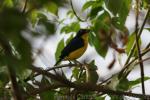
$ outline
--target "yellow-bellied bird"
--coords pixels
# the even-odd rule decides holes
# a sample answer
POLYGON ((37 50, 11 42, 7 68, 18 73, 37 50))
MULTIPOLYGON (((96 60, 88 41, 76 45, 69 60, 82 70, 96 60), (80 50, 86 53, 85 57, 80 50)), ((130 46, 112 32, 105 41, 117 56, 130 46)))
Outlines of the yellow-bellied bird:
POLYGON ((66 46, 61 52, 61 54, 58 61, 56 62, 55 66, 63 60, 67 60, 71 61, 69 60, 74 60, 82 56, 86 50, 88 45, 88 33, 91 31, 88 29, 80 29, 75 37, 71 40, 70 41, 66 46))

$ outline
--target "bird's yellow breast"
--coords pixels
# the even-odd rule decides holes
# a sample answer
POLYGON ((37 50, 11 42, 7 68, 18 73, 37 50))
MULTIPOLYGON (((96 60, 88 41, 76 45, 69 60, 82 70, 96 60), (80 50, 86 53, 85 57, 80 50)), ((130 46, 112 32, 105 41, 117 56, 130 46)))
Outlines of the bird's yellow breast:
POLYGON ((74 60, 82 56, 86 50, 88 45, 88 34, 84 34, 84 35, 80 37, 84 40, 84 46, 70 53, 65 59, 66 60, 74 60))

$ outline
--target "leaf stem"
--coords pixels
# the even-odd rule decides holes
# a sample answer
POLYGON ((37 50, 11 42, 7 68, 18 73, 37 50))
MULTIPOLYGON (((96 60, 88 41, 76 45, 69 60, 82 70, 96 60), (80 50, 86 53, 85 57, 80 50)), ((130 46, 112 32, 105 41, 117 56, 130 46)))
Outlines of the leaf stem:
POLYGON ((72 0, 70 0, 70 4, 73 12, 77 19, 82 22, 85 22, 86 20, 81 19, 77 14, 75 11, 74 7, 73 6, 72 0))

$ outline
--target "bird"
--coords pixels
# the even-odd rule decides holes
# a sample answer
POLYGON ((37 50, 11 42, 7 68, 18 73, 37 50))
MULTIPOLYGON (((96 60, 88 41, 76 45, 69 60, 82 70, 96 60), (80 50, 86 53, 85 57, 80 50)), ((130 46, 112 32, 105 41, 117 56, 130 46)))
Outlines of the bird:
POLYGON ((58 65, 62 60, 69 60, 67 61, 75 60, 82 56, 86 50, 88 45, 88 33, 91 31, 88 29, 80 29, 77 33, 75 37, 72 39, 70 41, 64 48, 61 52, 61 55, 59 56, 59 60, 56 62, 54 66, 58 65))

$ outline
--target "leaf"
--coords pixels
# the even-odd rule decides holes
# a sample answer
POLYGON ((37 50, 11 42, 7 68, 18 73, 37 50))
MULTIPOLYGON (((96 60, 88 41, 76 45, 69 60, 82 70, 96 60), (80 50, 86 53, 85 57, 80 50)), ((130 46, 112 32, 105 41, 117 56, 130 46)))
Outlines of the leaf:
POLYGON ((130 10, 131 4, 131 0, 123 0, 123 4, 122 4, 118 14, 119 14, 119 18, 121 25, 125 25, 125 22, 130 10))
POLYGON ((3 5, 11 8, 12 7, 14 6, 14 2, 11 0, 4 0, 3 5))
POLYGON ((113 17, 112 19, 112 23, 115 27, 116 28, 120 30, 124 30, 125 28, 124 24, 122 23, 120 23, 120 19, 119 21, 120 17, 113 17))
POLYGON ((67 25, 62 28, 60 32, 63 33, 77 32, 80 28, 80 26, 79 22, 74 22, 69 25, 67 25))
MULTIPOLYGON (((141 83, 141 78, 138 78, 138 79, 131 81, 129 81, 129 86, 132 87, 136 85, 141 83)), ((146 81, 150 79, 150 77, 146 77, 145 75, 144 80, 145 81, 146 81)))
POLYGON ((38 94, 40 95, 40 99, 43 100, 55 100, 55 92, 53 91, 48 90, 50 91, 43 91, 45 92, 38 94))
POLYGON ((24 29, 25 29, 27 24, 27 20, 26 20, 25 16, 22 15, 19 10, 16 9, 6 8, 4 10, 0 12, 0 29, 1 33, 4 32, 4 33, 3 35, 7 37, 14 37, 14 34, 16 34, 16 35, 24 29))
POLYGON ((86 82, 90 83, 91 84, 96 84, 99 77, 97 71, 96 73, 97 67, 95 64, 95 61, 94 60, 90 62, 91 63, 85 66, 86 72, 86 82))
POLYGON ((93 27, 95 28, 93 28, 96 33, 100 31, 99 30, 103 29, 104 30, 108 32, 110 30, 111 22, 111 18, 108 12, 106 11, 105 11, 100 15, 98 16, 96 20, 95 20, 93 24, 95 25, 93 27))
POLYGON ((60 54, 61 56, 61 51, 63 50, 64 46, 64 39, 63 39, 61 40, 60 40, 57 46, 57 49, 55 53, 55 58, 57 62, 59 59, 60 54))
POLYGON ((95 4, 95 1, 89 1, 85 3, 82 8, 82 11, 86 10, 88 8, 94 4, 95 4))
POLYGON ((95 18, 98 14, 98 12, 102 11, 104 9, 101 7, 94 7, 96 8, 92 8, 89 16, 90 16, 90 20, 91 19, 95 18))
POLYGON ((73 77, 77 80, 78 80, 78 76, 79 76, 80 69, 76 67, 75 66, 72 72, 73 77))
POLYGON ((114 3, 114 0, 105 0, 105 4, 108 9, 115 15, 118 13, 121 8, 123 1, 124 0, 116 0, 114 3), (116 5, 117 5, 117 6, 116 7, 116 5))
POLYGON ((75 17, 74 16, 74 14, 72 10, 69 10, 67 13, 67 15, 71 18, 75 17))
MULTIPOLYGON (((19 36, 18 39, 19 42, 18 42, 14 39, 10 40, 12 41, 12 46, 14 46, 15 51, 17 51, 19 55, 15 55, 16 57, 15 58, 17 59, 12 58, 9 60, 13 59, 17 61, 13 61, 16 62, 16 65, 13 65, 16 70, 20 75, 23 74, 23 73, 26 69, 31 67, 32 61, 31 55, 32 57, 31 50, 31 46, 29 42, 21 36, 19 36)), ((9 62, 12 63, 14 62, 9 62)))
POLYGON ((54 34, 55 32, 55 27, 54 23, 53 23, 49 21, 48 20, 47 16, 46 15, 42 13, 38 13, 39 21, 38 20, 38 25, 44 25, 48 32, 48 34, 54 34))
POLYGON ((37 16, 38 18, 38 13, 40 13, 36 10, 33 10, 29 15, 29 19, 31 23, 33 28, 34 28, 38 20, 37 16))
POLYGON ((124 91, 128 90, 129 88, 129 80, 127 78, 123 78, 123 80, 122 78, 117 86, 117 90, 124 91))
POLYGON ((147 30, 150 32, 150 28, 144 28, 147 30))
MULTIPOLYGON (((9 78, 6 66, 2 66, 4 67, 0 67, 0 80, 1 82, 0 87, 5 87, 5 85, 9 82, 9 78)), ((3 57, 3 59, 4 59, 4 58, 3 57)))
POLYGON ((58 11, 58 7, 54 2, 50 2, 45 5, 46 7, 45 8, 50 12, 56 15, 57 15, 58 11))
POLYGON ((105 4, 107 8, 108 8, 110 12, 112 12, 115 17, 117 17, 117 24, 118 22, 120 26, 121 25, 120 27, 124 27, 126 19, 128 15, 130 8, 131 4, 131 0, 116 0, 116 2, 113 1, 115 0, 105 0, 105 4), (117 5, 119 6, 116 6, 117 5))
POLYGON ((91 33, 89 33, 89 41, 92 47, 93 45, 95 49, 100 56, 105 57, 107 53, 108 47, 109 46, 105 45, 101 44, 101 43, 96 35, 94 35, 91 33))
MULTIPOLYGON (((129 37, 128 42, 127 42, 125 50, 128 55, 129 53, 130 52, 133 45, 135 41, 135 33, 132 33, 129 37)), ((137 48, 135 48, 133 52, 134 52, 132 56, 135 57, 138 55, 137 48)), ((139 45, 141 45, 141 37, 139 40, 139 45)))
POLYGON ((93 30, 94 32, 89 34, 89 38, 90 44, 92 44, 95 48, 97 52, 100 56, 105 57, 108 49, 109 41, 109 34, 108 34, 110 29, 111 23, 110 16, 108 12, 104 11, 102 14, 97 17, 95 21, 93 21, 94 27, 93 25, 93 30))
POLYGON ((98 100, 107 100, 105 98, 107 97, 105 96, 96 96, 95 99, 98 100))

